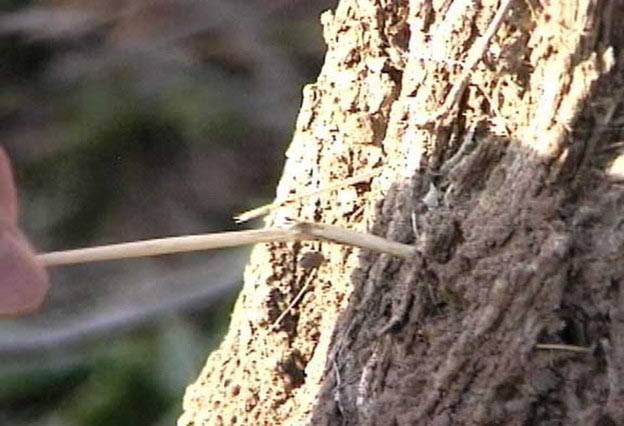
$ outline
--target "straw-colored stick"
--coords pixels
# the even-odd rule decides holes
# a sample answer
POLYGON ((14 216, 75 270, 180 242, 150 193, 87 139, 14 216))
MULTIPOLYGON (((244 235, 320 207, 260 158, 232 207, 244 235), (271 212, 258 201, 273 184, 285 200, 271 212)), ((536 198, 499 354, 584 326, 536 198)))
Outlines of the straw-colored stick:
POLYGON ((372 235, 349 230, 329 225, 301 222, 286 228, 272 228, 175 237, 139 241, 48 253, 38 255, 38 259, 46 266, 52 266, 76 264, 110 260, 154 256, 177 253, 207 250, 271 242, 281 242, 303 240, 324 240, 390 254, 401 257, 408 258, 415 254, 415 248, 411 246, 394 242, 372 235))
POLYGON ((39 255, 38 257, 46 266, 65 265, 110 260, 153 256, 239 246, 264 242, 271 242, 288 241, 293 239, 293 232, 287 229, 269 228, 267 229, 251 230, 171 237, 122 243, 70 250, 53 252, 39 255))
POLYGON ((412 258, 416 253, 416 248, 413 246, 388 240, 384 238, 370 234, 353 231, 338 226, 316 223, 300 222, 293 227, 299 229, 302 234, 307 236, 311 239, 325 240, 346 245, 363 248, 404 258, 412 258))
POLYGON ((474 44, 468 53, 468 56, 465 62, 463 71, 457 79, 447 95, 441 108, 432 116, 424 116, 419 125, 430 124, 448 116, 454 106, 463 95, 464 91, 468 85, 470 77, 489 47, 489 43, 496 34, 502 23, 513 1, 514 0, 503 0, 496 13, 485 32, 474 44))
POLYGON ((535 347, 537 349, 544 350, 567 351, 581 353, 587 353, 592 352, 592 348, 588 347, 574 345, 564 344, 536 344, 535 347))
POLYGON ((294 202, 299 201, 328 192, 341 189, 348 186, 362 182, 378 175, 381 173, 381 169, 377 169, 370 172, 363 173, 346 179, 331 183, 326 186, 291 196, 279 201, 269 204, 241 213, 234 217, 235 221, 238 223, 242 223, 260 217, 267 215, 273 211, 287 204, 294 202))

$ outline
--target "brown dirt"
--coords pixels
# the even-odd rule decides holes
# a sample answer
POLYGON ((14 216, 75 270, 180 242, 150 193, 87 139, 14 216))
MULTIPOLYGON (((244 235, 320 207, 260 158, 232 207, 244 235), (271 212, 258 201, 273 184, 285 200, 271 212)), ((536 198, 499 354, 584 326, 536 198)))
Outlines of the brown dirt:
MULTIPOLYGON (((422 255, 410 263, 368 253, 354 277, 354 289, 349 306, 336 329, 326 380, 314 418, 314 424, 384 425, 443 424, 587 424, 623 424, 624 418, 622 391, 624 359, 621 353, 624 307, 620 287, 624 274, 624 230, 621 217, 624 206, 624 190, 598 177, 585 177, 583 188, 573 195, 557 182, 549 182, 548 166, 522 151, 510 147, 502 156, 500 143, 492 141, 481 145, 473 155, 483 160, 471 162, 467 170, 458 170, 455 195, 450 199, 453 208, 428 211, 418 217, 418 232, 415 236, 408 219, 414 207, 413 183, 397 189, 391 206, 381 206, 404 226, 395 226, 390 235, 398 240, 424 242, 422 255), (588 353, 536 349, 536 343, 557 343, 588 348, 588 353), (465 184, 473 173, 481 175, 486 172, 489 176, 483 188, 465 184)), ((388 226, 381 225, 376 232, 387 233, 388 226)))

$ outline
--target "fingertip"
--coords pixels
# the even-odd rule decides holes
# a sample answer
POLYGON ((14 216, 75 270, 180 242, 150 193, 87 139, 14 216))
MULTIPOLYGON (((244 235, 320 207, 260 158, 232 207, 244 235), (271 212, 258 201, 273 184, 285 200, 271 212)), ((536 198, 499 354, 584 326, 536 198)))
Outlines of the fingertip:
POLYGON ((0 316, 11 317, 28 314, 37 310, 43 303, 50 286, 48 277, 43 265, 39 263, 36 257, 26 241, 16 230, 4 230, 0 236, 0 316))
POLYGON ((1 145, 0 147, 0 220, 11 225, 16 225, 18 218, 18 206, 17 193, 10 161, 5 151, 1 145))

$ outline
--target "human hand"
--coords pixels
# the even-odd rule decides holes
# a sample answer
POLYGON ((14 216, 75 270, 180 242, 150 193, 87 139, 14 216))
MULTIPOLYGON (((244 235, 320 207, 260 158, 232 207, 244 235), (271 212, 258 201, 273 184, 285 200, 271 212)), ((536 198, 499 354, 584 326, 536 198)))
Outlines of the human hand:
POLYGON ((37 260, 26 239, 18 227, 18 208, 17 193, 9 160, 4 150, 0 146, 0 316, 17 316, 33 312, 42 304, 49 287, 49 282, 45 269, 37 260))

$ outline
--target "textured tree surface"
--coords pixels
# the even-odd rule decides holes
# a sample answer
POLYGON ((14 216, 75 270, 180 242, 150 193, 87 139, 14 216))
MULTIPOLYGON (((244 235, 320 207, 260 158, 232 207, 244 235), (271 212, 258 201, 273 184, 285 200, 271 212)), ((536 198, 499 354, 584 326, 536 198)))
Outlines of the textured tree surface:
POLYGON ((342 0, 334 11, 321 16, 328 53, 317 83, 308 85, 276 199, 303 192, 373 170, 380 172, 370 180, 281 208, 266 222, 278 224, 289 218, 335 224, 417 246, 420 254, 410 261, 326 243, 270 244, 256 247, 246 271, 245 284, 234 311, 229 332, 186 395, 180 425, 256 424, 439 425, 463 424, 624 425, 624 194, 620 172, 624 117, 623 90, 624 4, 616 0, 514 1, 487 47, 482 42, 504 0, 415 1, 342 0), (326 260, 318 266, 301 261, 318 250, 326 260), (279 323, 275 322, 303 289, 303 295, 279 323), (480 58, 470 73, 472 58, 480 58))

